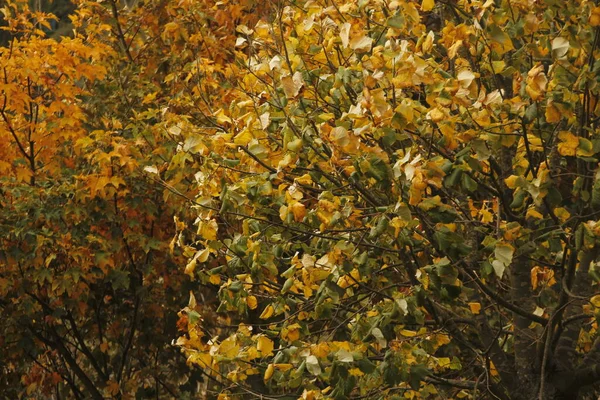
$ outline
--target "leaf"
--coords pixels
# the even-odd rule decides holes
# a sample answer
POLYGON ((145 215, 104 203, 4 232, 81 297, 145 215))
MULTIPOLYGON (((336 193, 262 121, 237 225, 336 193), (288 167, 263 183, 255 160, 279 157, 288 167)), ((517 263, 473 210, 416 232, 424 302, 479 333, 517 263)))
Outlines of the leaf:
POLYGON ((421 6, 421 10, 424 12, 430 11, 434 8, 435 4, 435 0, 422 0, 421 6))
POLYGON ((185 274, 189 275, 191 279, 194 279, 194 272, 196 268, 198 262, 202 263, 206 262, 210 254, 210 250, 206 247, 205 249, 197 251, 192 259, 188 263, 185 268, 185 274))
POLYGON ((206 353, 201 352, 197 352, 190 355, 186 361, 188 364, 192 364, 197 365, 202 368, 210 368, 213 359, 211 355, 206 353))
POLYGON ((344 48, 348 48, 350 35, 351 24, 347 22, 346 22, 344 23, 343 23, 340 29, 340 36, 342 43, 342 47, 344 48))
POLYGON ((198 223, 198 227, 197 234, 201 236, 204 240, 216 240, 217 238, 218 225, 215 220, 211 219, 212 220, 202 220, 198 223))
POLYGON ((246 302, 249 309, 250 308, 252 310, 256 309, 258 305, 257 299, 256 297, 251 295, 246 298, 246 302))
POLYGON ((475 74, 469 70, 463 70, 458 73, 457 78, 457 79, 460 83, 462 87, 467 88, 469 87, 475 78, 475 74))
POLYGON ((399 331, 402 336, 409 337, 415 337, 417 334, 417 332, 409 330, 403 329, 399 331))
POLYGON ((506 264, 505 264, 498 260, 493 260, 492 262, 492 266, 495 273, 497 277, 501 279, 506 268, 506 264))
POLYGON ((595 27, 600 26, 600 6, 594 6, 596 7, 592 7, 589 19, 589 24, 593 27, 595 27))
POLYGON ((387 347, 387 341, 384 336, 382 332, 379 328, 374 328, 371 332, 371 333, 375 338, 380 347, 383 348, 387 347))
POLYGON ((294 219, 296 222, 300 222, 304 219, 307 214, 307 212, 306 208, 303 203, 297 202, 296 202, 291 205, 291 209, 293 216, 294 214, 294 219))
POLYGON ((229 359, 233 359, 238 355, 240 347, 236 342, 235 337, 229 337, 221 343, 218 347, 218 354, 223 356, 229 359))
POLYGON ((312 375, 316 376, 320 375, 322 371, 317 358, 313 355, 309 355, 306 359, 306 365, 308 370, 312 375))
POLYGON ((274 364, 269 364, 266 369, 264 375, 264 380, 265 382, 269 380, 272 376, 274 372, 275 368, 274 369, 274 364))
POLYGON ((257 349, 261 354, 262 358, 263 357, 271 355, 274 348, 274 344, 272 340, 263 335, 258 336, 257 345, 257 349))
POLYGON ((406 300, 404 299, 396 299, 396 303, 402 311, 405 316, 408 314, 408 304, 406 300))
POLYGON ((552 53, 555 58, 560 59, 564 59, 567 54, 570 47, 569 41, 568 40, 564 38, 559 36, 559 37, 554 38, 552 42, 552 53))
POLYGON ((261 319, 269 319, 274 313, 274 308, 273 306, 269 304, 263 311, 259 317, 261 319))
POLYGON ((288 99, 297 97, 300 91, 304 85, 304 81, 301 72, 295 72, 293 76, 285 76, 281 78, 281 84, 285 94, 288 99))
POLYGON ((500 57, 509 51, 514 49, 510 36, 499 27, 494 25, 490 29, 490 35, 493 44, 493 48, 500 57))
POLYGON ((144 166, 144 171, 145 171, 152 174, 159 174, 158 168, 155 166, 146 166, 145 168, 144 166))
POLYGON ((526 213, 526 217, 527 219, 531 218, 536 219, 543 219, 543 215, 538 211, 533 208, 529 208, 526 213))
POLYGON ((544 95, 546 90, 548 81, 544 71, 544 67, 541 63, 530 70, 527 75, 527 79, 526 92, 530 96, 532 100, 536 101, 541 99, 544 95))
POLYGON ((469 302, 468 304, 470 309, 473 314, 479 314, 481 310, 481 304, 477 302, 469 302))
POLYGON ((341 349, 337 351, 336 356, 337 360, 344 363, 352 363, 354 360, 352 353, 344 349, 341 349))
POLYGON ((349 47, 356 52, 366 52, 370 51, 374 40, 366 35, 358 35, 350 37, 349 47))
POLYGON ((426 377, 430 375, 430 372, 425 365, 419 364, 411 365, 410 369, 409 386, 414 390, 418 390, 421 385, 421 381, 423 381, 426 377))
POLYGON ((500 244, 496 246, 494 251, 496 259, 501 262, 505 265, 509 265, 512 261, 513 256, 514 252, 514 248, 509 244, 503 243, 505 244, 500 244))
POLYGON ((561 155, 566 156, 575 156, 579 145, 579 138, 573 134, 567 131, 562 131, 558 133, 558 138, 560 141, 558 145, 558 151, 561 155))

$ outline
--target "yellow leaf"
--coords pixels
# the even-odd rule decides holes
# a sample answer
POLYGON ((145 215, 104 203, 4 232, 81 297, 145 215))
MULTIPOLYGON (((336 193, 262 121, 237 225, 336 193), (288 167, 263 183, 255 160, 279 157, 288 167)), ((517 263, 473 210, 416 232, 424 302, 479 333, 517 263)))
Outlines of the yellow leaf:
POLYGON ((210 249, 206 248, 197 253, 195 257, 197 257, 198 262, 202 262, 200 263, 206 262, 210 253, 210 249))
POLYGON ((271 355, 274 348, 274 344, 272 340, 263 335, 261 335, 258 339, 257 344, 257 348, 263 357, 271 355))
POLYGON ((537 289, 538 285, 538 273, 539 273, 541 269, 539 266, 535 266, 535 267, 531 269, 530 273, 531 279, 531 283, 533 290, 537 289))
POLYGON ((274 308, 272 305, 268 305, 263 311, 259 317, 261 319, 266 319, 270 318, 273 314, 274 312, 274 308))
POLYGON ((426 53, 432 48, 435 35, 433 31, 429 31, 429 32, 421 47, 424 54, 425 53, 426 53))
POLYGON ((436 341, 437 346, 442 346, 450 343, 451 341, 448 335, 442 334, 438 334, 433 337, 437 340, 436 341))
POLYGON ((282 371, 286 371, 291 369, 292 367, 293 369, 293 364, 285 363, 282 363, 278 364, 273 364, 275 368, 282 371))
POLYGON ((409 330, 403 329, 400 332, 401 335, 407 337, 415 337, 417 334, 417 332, 409 330))
POLYGON ((212 362, 212 357, 211 355, 207 353, 197 352, 198 353, 194 353, 188 357, 187 362, 188 364, 192 364, 197 365, 203 368, 206 368, 211 366, 212 362))
POLYGON ((218 223, 214 220, 210 220, 208 221, 201 221, 198 226, 197 234, 201 236, 206 240, 217 240, 218 223))
POLYGON ((303 203, 297 202, 291 205, 291 210, 294 216, 294 220, 297 222, 301 222, 303 220, 307 213, 307 212, 305 207, 303 203))
POLYGON ((558 59, 562 59, 565 58, 566 54, 567 54, 570 47, 569 41, 565 38, 560 36, 555 38, 554 38, 551 45, 552 45, 552 52, 554 56, 558 59))
POLYGON ((349 44, 349 38, 351 26, 351 24, 347 22, 341 26, 340 31, 340 37, 342 42, 342 46, 343 48, 347 48, 349 44))
POLYGON ((345 289, 355 284, 351 279, 349 276, 345 275, 338 279, 337 284, 340 288, 345 289))
POLYGON ((430 11, 433 9, 435 5, 435 1, 433 0, 423 0, 421 6, 421 10, 424 11, 430 11))
POLYGON ((436 107, 431 110, 427 115, 429 119, 430 119, 434 122, 440 122, 447 118, 445 113, 443 111, 436 107))
POLYGON ((242 131, 237 134, 234 138, 233 142, 237 145, 245 146, 253 140, 254 138, 249 130, 250 129, 243 129, 242 131))
POLYGON ((502 72, 505 68, 505 61, 492 61, 491 63, 493 70, 493 72, 497 74, 502 72))
POLYGON ((221 283, 221 279, 220 275, 216 274, 212 274, 214 275, 210 275, 209 280, 210 283, 215 285, 219 285, 221 283))
POLYGON ((450 59, 454 59, 456 57, 457 53, 463 45, 463 40, 456 40, 452 46, 448 49, 448 55, 450 59))
POLYGON ((490 361, 490 370, 491 376, 495 377, 499 375, 499 374, 495 366, 491 360, 490 361))
POLYGON ((299 324, 293 324, 291 325, 283 328, 281 332, 281 337, 285 340, 290 341, 288 342, 293 342, 299 339, 300 335, 300 328, 301 328, 299 324))
POLYGON ((312 180, 311 176, 307 173, 295 179, 294 181, 302 185, 308 185, 312 184, 312 180))
POLYGON ((539 100, 543 97, 546 90, 548 80, 545 74, 543 65, 539 64, 531 69, 528 73, 527 80, 526 91, 529 96, 535 101, 539 100))
POLYGON ((470 70, 464 69, 457 74, 457 79, 462 87, 464 88, 468 88, 476 77, 474 73, 470 70))
POLYGON ((499 55, 503 55, 514 48, 512 41, 509 35, 500 28, 495 28, 497 29, 493 29, 491 37, 492 41, 492 46, 493 50, 497 52, 499 55))
POLYGON ((579 143, 578 147, 576 151, 576 155, 580 157, 590 157, 594 155, 593 145, 589 140, 585 138, 579 137, 578 139, 579 143))
POLYGON ((298 320, 302 321, 308 319, 310 316, 310 314, 304 311, 301 311, 298 315, 298 320))
POLYGON ((256 297, 251 295, 246 298, 246 302, 248 307, 253 310, 257 308, 257 299, 256 297))
POLYGON ((570 217, 570 213, 564 208, 562 207, 560 207, 553 210, 557 218, 563 223, 567 221, 570 217))
POLYGON ((596 7, 592 8, 589 20, 590 25, 594 27, 599 26, 600 26, 600 5, 596 7))
POLYGON ((228 117, 225 113, 223 109, 218 109, 214 115, 214 116, 216 119, 217 123, 222 124, 228 123, 229 125, 232 121, 231 118, 228 117))
POLYGON ((327 342, 323 342, 315 345, 311 345, 311 353, 316 356, 316 357, 321 358, 327 357, 330 353, 331 351, 330 347, 327 342))
POLYGON ((265 382, 269 380, 272 376, 274 372, 274 364, 269 364, 267 367, 267 368, 264 375, 264 380, 265 382))
POLYGON ((477 302, 472 302, 468 303, 470 309, 473 314, 479 314, 481 309, 481 304, 477 302))
POLYGON ((152 92, 154 93, 147 94, 144 98, 142 102, 142 104, 147 104, 152 102, 156 99, 158 92, 152 92))
POLYGON ((185 274, 189 275, 191 279, 194 279, 194 272, 196 268, 197 264, 197 260, 198 259, 194 258, 186 265, 184 272, 185 274))
POLYGON ((486 223, 490 223, 494 221, 494 214, 491 213, 488 209, 484 208, 482 208, 479 212, 479 213, 481 217, 481 222, 486 223))
POLYGON ((450 366, 451 362, 451 359, 448 357, 442 357, 437 359, 438 365, 443 368, 450 366))
POLYGON ((18 167, 17 166, 16 171, 17 180, 21 182, 29 182, 33 174, 29 168, 22 167, 18 167))
POLYGON ((373 40, 371 37, 364 35, 356 35, 351 37, 349 45, 352 50, 359 52, 366 52, 370 50, 372 46, 373 40))
POLYGON ((543 217, 543 215, 535 209, 532 208, 527 210, 526 217, 527 219, 531 218, 538 219, 542 219, 543 217))
POLYGON ((221 343, 218 349, 219 354, 231 359, 236 357, 238 354, 240 349, 234 337, 229 337, 221 343))
POLYGON ((558 145, 558 151, 560 155, 567 156, 575 156, 577 152, 577 148, 579 147, 579 138, 573 134, 567 131, 561 131, 558 136, 560 142, 558 145))
POLYGON ((279 210, 279 214, 280 218, 282 221, 286 221, 288 213, 288 207, 284 205, 282 205, 279 210))
POLYGON ((304 81, 301 72, 297 72, 292 76, 286 76, 281 78, 281 85, 287 98, 295 98, 299 93, 301 89, 304 85, 304 81))

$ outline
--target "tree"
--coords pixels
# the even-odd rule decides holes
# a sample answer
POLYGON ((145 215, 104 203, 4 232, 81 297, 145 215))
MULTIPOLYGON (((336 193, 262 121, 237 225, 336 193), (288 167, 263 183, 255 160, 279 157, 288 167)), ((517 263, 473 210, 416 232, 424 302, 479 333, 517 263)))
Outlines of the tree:
MULTIPOLYGON (((394 1, 281 1, 255 25, 238 25, 234 64, 198 68, 206 73, 222 67, 229 98, 215 104, 207 126, 184 125, 188 133, 171 165, 186 157, 194 163, 195 190, 183 190, 163 181, 164 188, 188 200, 197 217, 178 224, 177 244, 189 258, 185 271, 202 285, 218 286, 220 323, 201 317, 207 305, 192 298, 181 314, 188 331, 177 341, 192 362, 213 378, 211 386, 223 398, 441 398, 570 399, 596 395, 600 378, 600 340, 597 333, 599 225, 600 184, 598 180, 598 58, 600 8, 592 1, 394 1)), ((200 94, 186 91, 190 106, 200 94)))
POLYGON ((11 39, 7 46, 1 48, 0 139, 0 311, 2 318, 0 329, 0 397, 8 399, 25 398, 57 399, 148 398, 184 398, 194 391, 198 378, 185 367, 185 360, 170 343, 177 334, 177 311, 184 303, 186 277, 176 266, 180 261, 169 253, 168 246, 174 213, 182 203, 164 201, 161 189, 147 183, 143 170, 145 163, 153 163, 148 144, 141 139, 143 134, 125 127, 132 111, 124 107, 119 85, 119 66, 129 63, 110 33, 114 19, 93 26, 90 14, 99 15, 102 8, 92 4, 82 4, 72 19, 75 33, 58 41, 47 37, 44 30, 50 27, 51 15, 30 11, 26 2, 8 2, 4 10, 11 39))

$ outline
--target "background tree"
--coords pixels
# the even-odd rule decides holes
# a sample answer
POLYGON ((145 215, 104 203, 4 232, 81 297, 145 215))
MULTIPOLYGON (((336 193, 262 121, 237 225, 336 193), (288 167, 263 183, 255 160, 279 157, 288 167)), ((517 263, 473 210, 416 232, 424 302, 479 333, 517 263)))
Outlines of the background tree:
POLYGON ((0 333, 2 369, 0 383, 0 397, 9 399, 24 398, 184 398, 196 389, 196 379, 185 366, 185 359, 170 344, 176 334, 177 312, 187 291, 183 285, 187 279, 168 250, 174 214, 180 203, 164 201, 162 193, 144 179, 143 166, 152 161, 150 144, 143 141, 142 133, 125 127, 132 110, 123 108, 123 102, 119 68, 129 63, 125 54, 116 52, 120 43, 110 33, 116 19, 94 25, 90 15, 102 15, 98 4, 82 4, 72 17, 75 33, 58 41, 47 37, 45 31, 51 28, 52 16, 28 10, 27 2, 8 2, 4 9, 11 40, 1 51, 0 137, 3 144, 0 151, 0 307, 2 318, 0 333))

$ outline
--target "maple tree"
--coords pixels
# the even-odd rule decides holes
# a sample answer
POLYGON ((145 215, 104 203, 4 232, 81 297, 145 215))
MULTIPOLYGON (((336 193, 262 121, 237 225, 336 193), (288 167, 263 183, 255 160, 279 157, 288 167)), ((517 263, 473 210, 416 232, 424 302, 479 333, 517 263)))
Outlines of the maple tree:
POLYGON ((5 2, 3 11, 10 40, 1 50, 0 149, 0 311, 3 320, 0 329, 0 392, 4 398, 180 398, 194 391, 198 378, 185 365, 185 358, 170 344, 176 333, 177 312, 187 294, 185 277, 168 251, 173 216, 182 203, 164 201, 161 189, 147 183, 143 171, 144 163, 155 162, 141 133, 125 127, 135 115, 121 89, 122 80, 136 73, 136 67, 121 50, 119 40, 112 34, 117 18, 97 3, 82 3, 71 17, 74 32, 57 40, 47 36, 55 17, 39 11, 31 11, 26 1, 5 2))

